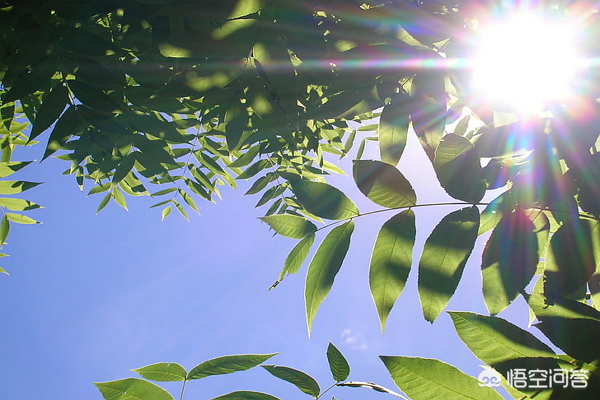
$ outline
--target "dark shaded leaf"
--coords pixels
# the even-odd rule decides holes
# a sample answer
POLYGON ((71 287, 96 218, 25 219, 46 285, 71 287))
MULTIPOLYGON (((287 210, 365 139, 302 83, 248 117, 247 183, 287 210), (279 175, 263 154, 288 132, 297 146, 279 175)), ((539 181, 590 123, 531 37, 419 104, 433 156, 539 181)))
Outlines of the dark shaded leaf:
POLYGON ((600 360, 600 345, 597 338, 600 337, 600 321, 586 318, 564 318, 556 316, 545 316, 540 323, 534 324, 542 333, 552 341, 552 343, 564 351, 573 358, 587 362, 591 362, 595 360, 600 360))
POLYGON ((320 393, 320 388, 317 382, 309 375, 301 371, 287 367, 271 365, 262 365, 262 367, 275 377, 291 383, 303 392, 317 398, 320 393))
POLYGON ((58 84, 45 96, 42 105, 37 113, 29 138, 30 142, 40 134, 47 129, 58 119, 69 102, 68 89, 62 84, 58 84))
POLYGON ((555 297, 568 296, 583 288, 586 283, 592 276, 600 259, 600 227, 598 222, 571 218, 564 221, 563 225, 551 237, 546 257, 544 277, 545 279, 544 292, 551 304, 555 297))
POLYGON ((457 199, 469 202, 476 203, 480 201, 483 197, 487 188, 479 158, 475 151, 472 143, 467 139, 461 136, 454 134, 447 134, 441 141, 435 153, 434 168, 441 185, 449 195, 457 199))
POLYGON ((433 322, 448 303, 455 291, 461 278, 466 263, 475 245, 479 224, 479 210, 475 207, 468 207, 448 214, 435 228, 427 240, 419 264, 419 271, 418 286, 423 312, 426 320, 433 322))
POLYGON ((327 349, 327 357, 329 365, 333 378, 337 382, 341 382, 348 378, 350 371, 350 367, 347 361, 341 352, 330 342, 327 349))
POLYGON ((493 232, 486 245, 482 257, 482 263, 483 293, 487 309, 492 314, 496 314, 505 309, 517 296, 533 278, 539 259, 538 243, 534 225, 523 210, 518 209, 512 213, 504 216, 493 232))

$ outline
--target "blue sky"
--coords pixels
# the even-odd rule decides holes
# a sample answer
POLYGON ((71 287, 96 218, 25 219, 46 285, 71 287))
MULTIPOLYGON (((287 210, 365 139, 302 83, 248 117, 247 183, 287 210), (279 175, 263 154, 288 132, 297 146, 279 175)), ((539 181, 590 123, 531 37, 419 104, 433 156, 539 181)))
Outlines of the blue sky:
MULTIPOLYGON (((137 376, 129 370, 164 360, 181 364, 188 370, 206 359, 231 354, 281 352, 267 362, 297 368, 315 376, 323 389, 332 382, 324 352, 331 340, 347 358, 352 368, 350 380, 370 381, 395 388, 378 355, 407 355, 441 359, 476 377, 480 371, 479 362, 458 339, 448 316, 443 313, 432 326, 423 319, 418 301, 415 264, 405 290, 389 317, 385 335, 381 334, 376 312, 368 290, 368 269, 370 253, 379 226, 394 214, 386 213, 357 219, 350 251, 331 292, 317 314, 310 339, 307 334, 303 301, 305 265, 299 274, 286 278, 274 291, 267 290, 276 279, 284 259, 295 243, 292 239, 273 237, 267 225, 258 220, 265 210, 253 208, 258 196, 242 196, 243 191, 223 190, 223 201, 213 204, 198 202, 203 216, 191 215, 190 223, 174 213, 161 223, 159 209, 147 210, 150 200, 128 198, 129 213, 112 203, 98 215, 94 214, 102 195, 88 197, 78 190, 73 177, 60 175, 68 164, 52 159, 23 170, 17 177, 46 182, 22 196, 47 207, 28 214, 44 223, 36 226, 13 226, 4 252, 11 254, 1 264, 12 276, 0 276, 0 302, 2 306, 0 352, 0 398, 15 400, 43 399, 102 399, 92 383, 137 376)), ((208 399, 235 390, 262 390, 284 399, 310 397, 259 369, 226 376, 211 377, 188 383, 185 399, 208 399)), ((418 149, 408 149, 399 167, 416 188, 420 203, 446 200, 418 149)), ((447 309, 486 313, 481 294, 478 262, 483 242, 480 238, 456 295, 447 309)), ((417 209, 417 254, 434 225, 452 208, 417 209)), ((376 208, 354 187, 350 177, 336 177, 330 182, 347 192, 363 212, 376 208)), ((337 388, 328 395, 344 400, 391 397, 364 389, 337 388)), ((528 317, 522 306, 513 322, 526 327, 528 317)), ((164 385, 178 399, 180 384, 164 385)))

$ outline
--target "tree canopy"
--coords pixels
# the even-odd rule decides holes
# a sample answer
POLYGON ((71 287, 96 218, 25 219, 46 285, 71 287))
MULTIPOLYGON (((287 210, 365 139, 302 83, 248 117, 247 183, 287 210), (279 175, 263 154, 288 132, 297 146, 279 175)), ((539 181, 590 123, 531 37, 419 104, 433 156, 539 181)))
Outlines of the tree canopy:
MULTIPOLYGON (((355 218, 366 216, 345 193, 327 183, 328 174, 343 173, 334 160, 354 155, 352 176, 361 193, 384 210, 398 210, 381 228, 375 240, 369 271, 369 284, 382 327, 403 289, 411 268, 418 268, 418 289, 425 319, 434 322, 457 289, 465 265, 479 236, 490 233, 481 261, 482 293, 491 317, 459 312, 450 314, 460 337, 483 362, 505 375, 518 361, 568 370, 591 370, 588 392, 592 398, 600 376, 596 366, 600 351, 593 334, 600 328, 599 154, 599 89, 593 68, 578 78, 576 99, 571 103, 549 101, 541 114, 524 116, 512 104, 491 101, 472 87, 469 63, 460 64, 471 55, 478 21, 482 23, 503 3, 453 0, 422 1, 164 0, 4 0, 0 2, 1 178, 7 177, 31 162, 13 160, 19 146, 38 146, 43 159, 53 156, 62 159, 82 190, 103 196, 98 211, 112 201, 126 209, 128 196, 152 196, 165 218, 175 209, 184 216, 203 207, 197 200, 214 201, 223 184, 236 188, 238 179, 254 182, 246 194, 259 195, 257 207, 265 206, 264 222, 278 234, 297 240, 276 283, 303 266, 320 231, 328 230, 308 264, 305 293, 306 315, 309 331, 319 307, 329 292, 351 244, 355 218), (429 236, 414 267, 413 254, 417 225, 414 208, 425 206, 398 166, 410 134, 416 135, 444 190, 461 206, 444 217, 429 236), (530 334, 495 316, 519 296, 525 297, 541 332, 568 355, 558 355, 530 334), (378 145, 379 160, 362 159, 367 141, 378 145), (489 191, 502 188, 502 193, 490 202, 481 202, 489 191), (562 330, 579 333, 564 337, 562 330)), ((539 9, 557 19, 575 15, 586 34, 579 37, 579 45, 591 59, 598 55, 597 10, 571 1, 540 2, 539 9)), ((399 387, 415 400, 423 397, 423 386, 413 387, 407 371, 423 371, 422 361, 384 356, 383 361, 399 387)), ((0 227, 0 243, 5 243, 11 223, 36 223, 23 212, 40 206, 16 197, 0 198, 4 214, 0 227)), ((16 195, 39 183, 1 179, 0 195, 16 195)), ((542 390, 543 398, 566 398, 565 390, 542 390)), ((456 382, 462 388, 480 386, 465 378, 456 382)), ((281 370, 264 368, 281 379, 281 370)), ((452 367, 435 364, 442 374, 452 367)), ((516 399, 536 392, 515 393, 516 399)))

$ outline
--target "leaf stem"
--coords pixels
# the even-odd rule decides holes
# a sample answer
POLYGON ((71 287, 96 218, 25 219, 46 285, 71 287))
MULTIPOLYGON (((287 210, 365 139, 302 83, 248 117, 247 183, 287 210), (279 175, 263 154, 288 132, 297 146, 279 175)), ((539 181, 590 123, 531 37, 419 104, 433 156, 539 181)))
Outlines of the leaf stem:
POLYGON ((185 388, 187 381, 187 379, 184 379, 181 392, 180 395, 179 400, 182 400, 183 399, 184 391, 185 393, 185 388))

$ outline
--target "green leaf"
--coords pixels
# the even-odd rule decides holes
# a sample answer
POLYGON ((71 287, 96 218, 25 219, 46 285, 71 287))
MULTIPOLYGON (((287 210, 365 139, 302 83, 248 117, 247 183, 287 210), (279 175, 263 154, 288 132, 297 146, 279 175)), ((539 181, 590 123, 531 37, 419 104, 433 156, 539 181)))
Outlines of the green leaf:
POLYGON ((320 388, 317 382, 309 375, 301 371, 287 367, 271 365, 262 365, 262 367, 275 377, 291 383, 303 392, 317 398, 320 393, 320 388))
POLYGON ((410 110, 408 106, 410 99, 406 94, 401 94, 396 95, 392 101, 384 107, 379 120, 378 135, 380 155, 383 162, 396 166, 397 165, 406 146, 407 141, 407 137, 410 121, 410 110))
POLYGON ((96 213, 99 213, 102 209, 106 207, 112 197, 112 193, 110 192, 108 193, 107 193, 100 203, 97 210, 96 209, 96 213))
POLYGON ((132 153, 129 153, 125 158, 121 160, 116 168, 115 172, 113 176, 112 183, 115 184, 119 182, 125 178, 129 173, 132 169, 136 161, 136 152, 132 153))
POLYGON ((570 356, 576 359, 591 363, 595 360, 600 360, 600 345, 597 339, 600 335, 600 322, 592 319, 582 318, 565 318, 554 316, 548 316, 543 318, 542 322, 533 325, 545 334, 552 343, 564 351, 570 356))
POLYGON ((325 238, 317 250, 310 263, 307 274, 305 285, 305 294, 306 314, 309 333, 310 332, 313 320, 320 305, 330 291, 336 275, 340 269, 349 247, 352 233, 354 229, 354 221, 349 221, 331 230, 325 238))
POLYGON ((225 128, 226 140, 229 151, 233 152, 237 150, 244 131, 248 124, 248 113, 245 105, 238 99, 232 99, 225 113, 225 128))
POLYGON ((8 275, 10 275, 7 271, 0 267, 0 273, 8 275))
POLYGON ((286 214, 279 214, 277 215, 267 216, 258 218, 267 223, 267 224, 280 235, 295 239, 301 239, 316 232, 317 228, 313 223, 302 217, 286 214))
POLYGON ((506 308, 517 296, 533 278, 539 260, 538 243, 534 224, 523 210, 517 209, 512 213, 505 216, 494 230, 487 243, 483 252, 481 265, 483 284, 483 293, 486 306, 490 314, 497 314, 506 308))
POLYGON ((271 165, 270 161, 266 159, 261 159, 251 165, 239 175, 236 179, 246 179, 250 178, 254 176, 266 168, 270 167, 271 165))
POLYGON ((10 181, 0 180, 0 194, 4 195, 5 194, 15 194, 23 192, 37 186, 41 184, 41 183, 22 181, 10 181))
POLYGON ((409 397, 414 400, 448 399, 457 400, 461 399, 482 400, 502 400, 502 396, 489 387, 482 387, 476 378, 467 375, 456 368, 438 360, 397 356, 380 356, 396 385, 409 397))
POLYGON ((341 352, 330 342, 327 349, 327 357, 329 365, 333 378, 337 382, 341 382, 347 379, 350 373, 350 367, 347 361, 341 352))
POLYGON ((552 235, 546 257, 544 276, 544 293, 551 303, 557 297, 570 295, 583 288, 586 283, 593 275, 600 260, 600 226, 599 222, 571 218, 566 220, 560 228, 552 235))
POLYGON ((54 126, 47 143, 43 158, 45 159, 61 148, 70 137, 80 132, 82 128, 83 122, 78 110, 75 106, 71 105, 67 109, 60 117, 54 126))
POLYGON ((3 178, 8 176, 28 165, 32 163, 31 161, 27 162, 0 162, 0 178, 3 178))
POLYGON ((15 223, 22 224, 37 224, 41 222, 39 222, 27 216, 19 214, 11 213, 6 213, 5 216, 11 221, 15 223))
POLYGON ((187 380, 200 379, 208 376, 228 374, 240 371, 245 371, 258 365, 277 354, 276 352, 271 354, 256 354, 234 355, 220 357, 209 360, 202 363, 193 368, 187 375, 187 380))
POLYGON ((181 205, 181 204, 174 200, 172 201, 178 211, 188 222, 190 221, 188 216, 185 210, 181 205))
POLYGON ((188 372, 180 365, 176 363, 171 363, 164 362, 153 364, 132 370, 143 377, 150 380, 164 382, 185 381, 188 372))
POLYGON ((179 192, 183 199, 189 207, 199 214, 199 210, 196 204, 193 199, 189 194, 184 191, 180 189, 179 192))
POLYGON ((435 228, 427 240, 424 247, 419 264, 418 289, 424 315, 427 321, 433 322, 448 303, 455 291, 461 278, 466 263, 475 245, 479 224, 479 210, 475 207, 468 207, 448 214, 435 228))
POLYGON ((260 10, 264 5, 264 1, 260 0, 238 0, 235 7, 232 11, 228 18, 229 19, 234 19, 242 17, 247 15, 252 14, 260 10))
POLYGON ((293 192, 296 196, 299 203, 303 207, 309 212, 319 217, 334 220, 340 220, 354 217, 359 214, 358 208, 343 192, 325 183, 305 180, 291 182, 293 192))
POLYGON ((171 214, 172 210, 172 206, 169 205, 162 210, 161 215, 161 221, 165 219, 165 218, 171 214))
POLYGON ((233 392, 211 399, 212 400, 280 400, 276 397, 265 393, 260 392, 246 391, 237 391, 233 392))
POLYGON ((71 80, 68 85, 80 102, 95 110, 110 112, 121 109, 121 107, 110 97, 101 90, 92 85, 87 84, 77 80, 71 80))
POLYGON ((435 153, 434 168, 441 185, 449 195, 457 199, 469 202, 476 203, 482 199, 485 193, 487 187, 479 157, 476 152, 473 144, 467 139, 461 136, 451 133, 444 136, 435 153))
POLYGON ((0 224, 0 248, 5 244, 10 230, 10 223, 7 216, 5 215, 4 215, 0 224))
POLYGON ((297 273, 307 256, 314 241, 316 236, 315 234, 311 234, 303 239, 297 243, 288 255, 284 263, 284 266, 275 284, 274 284, 269 288, 272 289, 280 283, 284 279, 287 274, 293 274, 297 273))
POLYGON ((379 161, 363 160, 354 160, 353 173, 356 184, 362 193, 375 203, 384 207, 393 208, 408 207, 416 204, 416 195, 411 185, 398 169, 388 164, 379 161))
POLYGON ((0 198, 0 207, 3 207, 13 211, 24 211, 42 208, 41 206, 37 204, 27 200, 15 198, 0 198))
POLYGON ((166 391, 157 385, 147 381, 135 378, 129 378, 121 380, 95 383, 94 384, 101 393, 105 400, 173 400, 173 397, 166 391))
POLYGON ((251 187, 244 195, 256 194, 257 193, 264 189, 271 181, 271 176, 267 175, 259 178, 255 181, 251 187))
POLYGON ((255 159, 258 154, 260 149, 259 146, 254 146, 247 149, 249 150, 230 164, 227 166, 230 168, 237 168, 245 166, 249 164, 255 159))
POLYGON ((151 194, 151 196, 160 196, 171 193, 177 190, 177 188, 173 187, 165 189, 164 189, 151 194))
POLYGON ((412 263, 412 253, 416 235, 415 216, 413 210, 406 210, 391 218, 384 224, 378 234, 372 253, 369 274, 369 284, 372 296, 374 300, 380 320, 382 332, 384 331, 387 318, 395 302, 402 292, 409 274, 412 263))
POLYGON ((29 142, 34 139, 47 129, 58 119, 69 102, 68 90, 62 83, 58 83, 44 98, 42 104, 37 113, 33 125, 29 138, 29 142))
POLYGON ((114 187, 114 188, 111 194, 115 201, 118 205, 126 210, 128 210, 126 203, 125 197, 121 191, 118 187, 114 187))
POLYGON ((580 302, 566 298, 558 298, 554 304, 547 304, 546 298, 540 293, 536 293, 535 291, 526 297, 528 305, 534 313, 538 320, 542 321, 547 317, 556 317, 574 319, 591 319, 600 322, 600 312, 594 308, 580 302))
POLYGON ((477 358, 492 367, 497 363, 517 358, 530 357, 555 357, 554 352, 547 346, 530 333, 498 317, 485 316, 466 312, 449 312, 459 337, 477 358))

